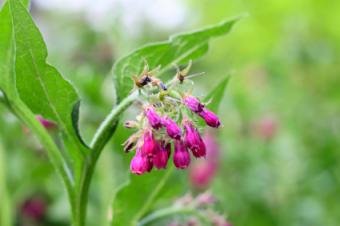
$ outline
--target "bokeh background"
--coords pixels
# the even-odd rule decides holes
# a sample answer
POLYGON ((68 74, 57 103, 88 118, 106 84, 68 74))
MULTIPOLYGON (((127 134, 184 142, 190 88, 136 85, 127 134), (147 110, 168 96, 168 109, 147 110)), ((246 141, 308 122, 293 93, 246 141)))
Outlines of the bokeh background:
MULTIPOLYGON (((171 34, 189 30, 218 22, 228 17, 247 13, 248 15, 237 24, 231 34, 213 41, 209 53, 202 59, 194 63, 193 72, 205 71, 206 75, 196 79, 196 90, 205 93, 230 73, 231 79, 219 111, 224 127, 213 137, 218 140, 221 160, 217 174, 205 188, 210 190, 218 199, 218 210, 228 216, 228 220, 234 225, 270 226, 274 225, 309 226, 337 226, 340 221, 340 42, 340 2, 335 0, 264 0, 260 1, 250 0, 99 0, 32 0, 31 12, 45 39, 49 50, 49 62, 57 67, 76 87, 82 99, 81 116, 82 132, 87 142, 101 121, 110 110, 113 102, 113 86, 110 71, 115 60, 144 43, 164 40, 171 34)), ((29 226, 37 225, 58 226, 68 225, 70 215, 66 194, 38 142, 4 106, 0 106, 0 218, 11 212, 16 225, 29 226), (28 213, 33 208, 33 216, 28 213)), ((107 209, 111 204, 114 190, 125 180, 128 174, 127 167, 120 145, 130 132, 121 129, 105 150, 99 162, 90 196, 89 225, 107 225, 107 209)), ((197 190, 184 171, 182 176, 194 194, 197 190)), ((128 111, 124 117, 132 118, 128 111)))

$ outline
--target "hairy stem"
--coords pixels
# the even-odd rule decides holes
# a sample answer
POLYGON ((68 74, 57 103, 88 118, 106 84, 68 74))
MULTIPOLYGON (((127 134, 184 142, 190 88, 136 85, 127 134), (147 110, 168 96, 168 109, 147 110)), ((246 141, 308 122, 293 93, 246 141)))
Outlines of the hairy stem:
MULTIPOLYGON (((100 152, 104 147, 113 134, 115 129, 115 126, 121 113, 122 113, 136 100, 138 96, 138 92, 135 92, 126 98, 118 105, 114 108, 112 110, 110 113, 102 123, 95 134, 93 139, 92 140, 90 145, 91 149, 95 152, 100 152)), ((98 155, 97 153, 94 155, 98 155)))
POLYGON ((90 185, 98 159, 103 149, 116 130, 119 118, 122 113, 130 106, 131 106, 138 96, 138 92, 134 92, 117 105, 112 110, 102 123, 98 129, 90 145, 91 151, 85 160, 83 164, 83 168, 81 174, 79 185, 77 186, 78 190, 76 192, 76 221, 73 226, 85 226, 88 199, 88 196, 90 185))

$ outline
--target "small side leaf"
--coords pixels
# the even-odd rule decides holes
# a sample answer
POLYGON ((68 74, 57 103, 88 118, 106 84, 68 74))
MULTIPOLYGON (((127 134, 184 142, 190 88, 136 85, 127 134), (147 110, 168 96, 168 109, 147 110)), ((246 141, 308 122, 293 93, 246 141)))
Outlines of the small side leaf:
POLYGON ((214 112, 218 112, 219 108, 219 107, 224 96, 225 90, 229 82, 230 78, 230 76, 228 76, 225 78, 214 88, 212 90, 204 99, 204 102, 208 102, 209 103, 207 107, 209 109, 214 112))
POLYGON ((131 79, 132 75, 138 75, 142 70, 146 59, 151 69, 161 65, 162 67, 161 74, 174 64, 178 64, 179 65, 188 63, 189 60, 194 60, 205 54, 208 50, 208 41, 212 38, 224 35, 228 33, 236 22, 241 18, 237 17, 225 21, 219 24, 202 29, 193 32, 176 35, 171 37, 168 41, 147 45, 130 53, 129 55, 118 60, 113 69, 114 82, 116 87, 116 93, 118 101, 119 102, 125 97, 127 96, 133 87, 133 83, 131 79))

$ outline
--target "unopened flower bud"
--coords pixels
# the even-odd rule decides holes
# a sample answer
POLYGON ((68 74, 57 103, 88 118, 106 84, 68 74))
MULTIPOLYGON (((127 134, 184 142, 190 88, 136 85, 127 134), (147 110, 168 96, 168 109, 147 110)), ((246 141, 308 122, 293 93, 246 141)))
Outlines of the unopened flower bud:
POLYGON ((172 119, 167 116, 163 119, 163 124, 166 128, 167 133, 171 138, 176 139, 180 139, 182 134, 181 129, 172 119))
POLYGON ((134 174, 140 175, 150 171, 152 169, 152 165, 150 169, 150 162, 147 156, 143 155, 140 150, 136 150, 136 154, 135 155, 132 159, 130 165, 130 171, 134 174))
POLYGON ((169 142, 166 146, 160 145, 158 151, 154 154, 153 158, 153 162, 154 166, 158 169, 161 169, 166 168, 170 154, 171 149, 171 145, 169 142))
POLYGON ((196 98, 192 96, 188 96, 190 95, 186 96, 183 99, 184 104, 192 111, 197 113, 201 112, 204 108, 204 104, 203 104, 196 98))
POLYGON ((176 140, 175 143, 175 149, 174 154, 173 161, 176 167, 180 169, 184 169, 188 167, 190 163, 190 155, 186 148, 185 144, 181 141, 180 140, 176 140))
POLYGON ((149 129, 145 131, 143 135, 143 142, 141 152, 142 150, 143 155, 150 156, 152 156, 155 152, 159 144, 158 143, 155 139, 151 130, 149 130, 149 129))
POLYGON ((131 149, 132 151, 132 149, 136 143, 139 137, 135 134, 132 135, 124 142, 123 147, 124 145, 124 150, 125 152, 129 152, 131 149))
POLYGON ((162 121, 161 117, 160 117, 152 106, 149 106, 144 109, 144 112, 147 118, 149 123, 154 129, 158 129, 162 127, 162 121))
POLYGON ((199 116, 203 118, 208 126, 216 128, 218 128, 220 125, 221 124, 219 119, 216 114, 206 109, 203 109, 199 114, 199 116))
POLYGON ((128 120, 129 121, 125 121, 124 126, 125 128, 129 128, 129 129, 133 128, 137 128, 138 127, 138 123, 136 121, 128 120))
POLYGON ((194 156, 198 158, 206 155, 206 150, 205 145, 197 129, 196 129, 191 121, 186 120, 182 123, 184 124, 185 132, 185 142, 187 146, 192 152, 194 156))
POLYGON ((200 138, 199 144, 198 148, 195 148, 191 149, 191 150, 193 154, 196 158, 205 157, 206 155, 206 146, 203 140, 200 138))

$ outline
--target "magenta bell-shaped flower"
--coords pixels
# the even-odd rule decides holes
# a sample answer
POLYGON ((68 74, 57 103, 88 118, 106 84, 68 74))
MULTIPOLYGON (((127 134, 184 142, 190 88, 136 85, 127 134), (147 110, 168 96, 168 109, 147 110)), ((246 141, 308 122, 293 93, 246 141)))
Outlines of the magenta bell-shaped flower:
POLYGON ((217 115, 214 113, 206 109, 202 109, 204 110, 199 113, 199 116, 203 118, 208 126, 212 127, 217 128, 221 125, 220 121, 217 115))
POLYGON ((201 138, 199 144, 199 145, 196 149, 196 147, 192 149, 191 150, 193 154, 196 158, 205 157, 206 155, 206 146, 203 140, 201 138))
POLYGON ((146 173, 146 172, 150 172, 152 168, 152 164, 149 160, 147 156, 143 155, 141 151, 137 149, 136 152, 135 156, 132 159, 130 165, 130 171, 134 174, 140 175, 146 173))
POLYGON ((176 140, 175 143, 175 149, 173 159, 173 161, 176 167, 180 169, 184 169, 188 167, 191 161, 189 152, 188 152, 186 147, 184 143, 180 140, 176 140))
POLYGON ((160 129, 162 126, 162 120, 161 118, 152 106, 149 106, 144 109, 144 112, 147 118, 150 125, 155 129, 160 129))
POLYGON ((166 131, 169 136, 174 139, 180 139, 182 134, 181 128, 176 124, 174 120, 167 116, 165 116, 163 120, 163 124, 166 128, 166 131))
POLYGON ((183 124, 185 131, 185 135, 184 139, 185 143, 190 150, 199 148, 200 142, 201 140, 200 135, 198 131, 194 126, 193 122, 192 122, 188 120, 184 120, 183 123, 183 124))
POLYGON ((206 148, 204 143, 202 139, 200 134, 191 121, 186 120, 182 123, 184 124, 185 132, 185 142, 187 146, 192 152, 193 154, 196 158, 205 157, 206 153, 206 148))
POLYGON ((154 166, 158 169, 163 169, 167 167, 167 165, 171 150, 171 145, 169 142, 168 144, 164 146, 162 145, 159 146, 159 148, 153 157, 153 162, 154 166))
POLYGON ((156 150, 158 145, 159 145, 157 141, 155 140, 151 129, 146 129, 143 135, 143 143, 141 149, 142 154, 148 156, 153 156, 156 150))
POLYGON ((204 108, 204 104, 203 104, 196 98, 192 96, 185 96, 183 99, 184 104, 192 111, 197 113, 201 112, 204 108))

